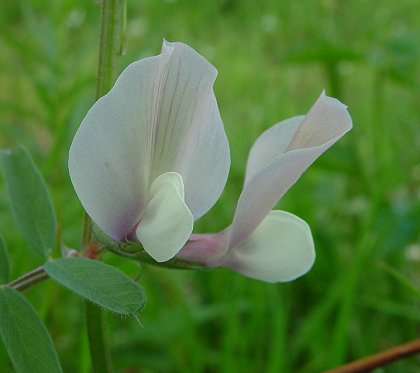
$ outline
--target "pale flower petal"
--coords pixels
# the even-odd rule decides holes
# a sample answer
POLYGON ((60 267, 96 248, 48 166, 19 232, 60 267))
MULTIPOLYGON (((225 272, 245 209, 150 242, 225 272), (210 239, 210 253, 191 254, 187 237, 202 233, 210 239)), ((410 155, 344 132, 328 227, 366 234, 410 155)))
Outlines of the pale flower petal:
POLYGON ((110 92, 96 102, 86 116, 76 134, 71 147, 69 157, 70 176, 77 194, 84 208, 98 226, 107 234, 117 240, 123 240, 134 228, 143 214, 149 199, 148 191, 153 180, 165 172, 176 171, 182 175, 185 186, 185 201, 196 219, 210 209, 220 195, 226 182, 230 161, 228 144, 212 88, 217 72, 215 68, 194 50, 184 44, 163 42, 162 54, 133 63, 125 69, 110 92))
POLYGON ((293 280, 309 271, 313 264, 315 259, 315 253, 313 240, 308 224, 301 219, 294 215, 283 211, 274 210, 269 213, 262 222, 252 234, 238 245, 230 250, 224 261, 223 266, 234 270, 244 275, 252 278, 269 282, 284 282, 293 280))
POLYGON ((162 72, 170 57, 170 52, 159 56, 147 58, 132 64, 125 69, 109 93, 98 100, 89 111, 80 126, 75 136, 69 152, 69 172, 75 190, 84 208, 96 224, 107 234, 117 240, 123 240, 128 232, 136 225, 147 203, 151 169, 151 155, 153 143, 153 132, 151 128, 155 115, 155 110, 159 105, 158 94, 162 72))
POLYGON ((337 140, 350 130, 352 126, 352 120, 347 110, 347 106, 342 103, 336 98, 326 96, 324 91, 320 96, 305 117, 296 133, 294 138, 288 146, 287 151, 305 148, 321 146, 327 142, 333 139, 337 140))
POLYGON ((166 74, 162 85, 160 108, 156 119, 154 139, 155 147, 153 158, 153 178, 165 172, 176 171, 182 175, 185 188, 185 200, 196 220, 210 209, 220 196, 226 183, 230 165, 230 156, 228 143, 212 87, 218 71, 203 57, 187 45, 180 43, 169 43, 165 41, 161 52, 171 51, 171 57, 166 67, 166 74))
POLYGON ((180 174, 173 172, 168 172, 158 177, 152 184, 150 194, 150 200, 146 210, 136 230, 137 237, 142 244, 146 252, 158 262, 163 262, 173 258, 187 241, 193 230, 193 216, 184 201, 184 188, 182 178, 180 174))
POLYGON ((293 139, 305 116, 300 116, 292 117, 276 124, 268 129, 260 135, 252 147, 248 159, 245 176, 245 184, 247 184, 256 174, 262 170, 277 156, 285 152, 293 139))
MULTIPOLYGON (((248 170, 253 176, 248 178, 238 202, 232 226, 232 230, 229 248, 233 247, 251 234, 278 201, 312 163, 326 150, 351 129, 352 123, 346 107, 337 100, 326 96, 322 94, 296 130, 296 121, 287 123, 296 131, 285 151, 284 141, 280 141, 279 154, 272 157, 275 152, 277 139, 274 135, 271 142, 270 137, 264 135, 264 141, 256 141, 257 150, 252 149, 249 162, 258 170, 255 174, 248 166, 248 170), (263 167, 261 160, 271 158, 273 159, 263 167), (264 144, 265 148, 259 145, 264 144)), ((285 131, 286 136, 289 140, 293 131, 285 131)), ((277 131, 271 129, 267 131, 277 131)))

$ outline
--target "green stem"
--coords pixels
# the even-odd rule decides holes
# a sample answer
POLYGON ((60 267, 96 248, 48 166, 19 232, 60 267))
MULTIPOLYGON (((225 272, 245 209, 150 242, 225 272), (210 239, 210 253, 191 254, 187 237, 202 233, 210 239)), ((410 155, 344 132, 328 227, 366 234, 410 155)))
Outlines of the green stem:
MULTIPOLYGON (((122 48, 122 34, 123 17, 124 13, 123 8, 125 4, 123 0, 102 0, 100 43, 98 69, 96 93, 96 98, 98 99, 107 93, 112 86, 114 79, 114 69, 117 56, 121 54, 122 48)), ((105 338, 102 310, 89 302, 85 302, 88 339, 91 357, 93 373, 107 373, 112 372, 112 367, 111 356, 105 338)), ((86 254, 92 243, 92 222, 89 216, 85 213, 83 235, 83 249, 86 254)))
POLYGON ((31 287, 36 284, 45 280, 49 277, 48 276, 45 272, 42 266, 31 271, 16 279, 8 284, 10 286, 16 290, 21 291, 23 291, 31 287))
POLYGON ((87 213, 85 211, 84 218, 83 232, 82 243, 83 253, 86 253, 88 250, 91 242, 92 232, 92 221, 87 213))
POLYGON ((123 8, 125 4, 123 0, 103 0, 101 18, 101 28, 100 45, 98 69, 96 97, 98 99, 107 93, 113 85, 116 59, 122 52, 123 18, 125 14, 123 8))
POLYGON ((87 330, 90 353, 92 360, 92 370, 96 373, 112 373, 112 364, 110 351, 104 333, 104 322, 101 308, 85 300, 85 306, 87 326, 87 330))
MULTIPOLYGON (((125 24, 124 20, 125 16, 125 0, 102 0, 101 23, 98 69, 97 74, 96 99, 98 99, 105 95, 111 88, 113 84, 115 67, 117 57, 121 55, 123 50, 123 28, 125 24)), ((86 212, 85 214, 84 221, 83 238, 82 238, 84 250, 88 249, 92 236, 92 221, 86 212)))

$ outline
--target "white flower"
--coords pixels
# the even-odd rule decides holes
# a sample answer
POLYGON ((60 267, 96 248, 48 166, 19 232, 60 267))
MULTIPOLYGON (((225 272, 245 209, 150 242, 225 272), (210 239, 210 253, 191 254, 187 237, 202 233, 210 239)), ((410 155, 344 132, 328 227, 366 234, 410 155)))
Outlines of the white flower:
POLYGON ((220 196, 226 182, 230 164, 229 148, 212 87, 217 74, 216 69, 194 50, 182 43, 169 43, 164 41, 161 54, 135 62, 125 69, 109 93, 97 101, 89 111, 76 134, 69 153, 69 169, 72 183, 83 206, 92 219, 104 232, 115 240, 138 239, 149 254, 158 262, 167 261, 176 255, 191 235, 194 221, 207 212, 220 196))
POLYGON ((238 202, 232 224, 228 228, 217 234, 192 234, 194 220, 206 213, 218 199, 225 185, 230 163, 229 148, 212 87, 217 73, 215 68, 196 52, 184 44, 163 42, 162 54, 133 63, 123 72, 110 92, 94 104, 81 124, 70 149, 69 162, 70 175, 76 191, 85 209, 95 223, 108 235, 118 241, 139 240, 149 255, 160 263, 175 257, 211 267, 220 266, 229 268, 249 277, 270 282, 290 281, 306 273, 315 261, 314 243, 308 224, 293 214, 272 209, 279 200, 313 162, 353 126, 345 105, 322 93, 306 116, 294 117, 277 124, 263 133, 251 149, 247 164, 244 187, 238 202))
POLYGON ((294 117, 279 123, 264 132, 257 140, 250 152, 247 165, 244 187, 237 205, 232 225, 217 235, 194 235, 178 255, 182 259, 193 261, 209 266, 220 266, 227 267, 249 277, 270 282, 290 281, 306 273, 314 263, 315 257, 314 245, 310 229, 307 223, 295 215, 282 211, 272 209, 278 201, 312 163, 352 127, 352 122, 345 105, 337 100, 322 93, 307 115, 294 117))

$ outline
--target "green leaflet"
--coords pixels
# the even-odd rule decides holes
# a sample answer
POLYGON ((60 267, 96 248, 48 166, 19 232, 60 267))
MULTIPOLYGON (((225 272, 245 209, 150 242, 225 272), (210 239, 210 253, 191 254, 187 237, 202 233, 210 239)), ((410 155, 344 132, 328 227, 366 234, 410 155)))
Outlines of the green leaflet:
POLYGON ((62 371, 55 348, 47 330, 34 309, 28 302, 25 297, 15 290, 9 287, 5 286, 0 288, 0 336, 12 362, 14 368, 17 373, 61 373, 62 371))
POLYGON ((49 262, 44 265, 45 272, 54 280, 60 284, 97 305, 116 313, 124 315, 135 315, 143 306, 145 301, 143 289, 131 279, 115 267, 103 263, 98 261, 82 258, 63 258, 49 262))
POLYGON ((54 244, 56 232, 56 221, 52 203, 42 176, 30 156, 24 148, 20 147, 13 150, 4 150, 0 152, 0 161, 13 215, 21 231, 32 247, 35 251, 44 257, 48 256, 54 244))

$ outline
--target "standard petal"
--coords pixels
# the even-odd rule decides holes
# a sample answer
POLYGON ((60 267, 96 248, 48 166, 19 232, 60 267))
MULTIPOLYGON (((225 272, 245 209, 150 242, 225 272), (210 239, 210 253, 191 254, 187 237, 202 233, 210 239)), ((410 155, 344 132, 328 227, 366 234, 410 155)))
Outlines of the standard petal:
POLYGON ((293 280, 309 271, 313 264, 315 259, 315 254, 314 245, 310 229, 307 223, 295 215, 282 211, 274 210, 269 213, 255 231, 247 238, 230 250, 223 264, 223 266, 234 270, 244 275, 252 278, 269 282, 284 282, 293 280))
POLYGON ((160 103, 160 92, 165 68, 172 54, 168 51, 158 56, 144 59, 132 64, 125 69, 109 93, 97 101, 87 114, 77 132, 70 149, 69 158, 69 170, 71 179, 77 194, 83 206, 92 219, 103 231, 116 240, 123 240, 125 236, 138 222, 147 202, 149 182, 151 170, 151 157, 153 146, 153 126, 160 103))
POLYGON ((136 62, 125 69, 110 92, 98 101, 88 113, 76 134, 69 155, 69 167, 71 179, 84 208, 99 227, 114 239, 121 240, 135 227, 142 215, 148 199, 148 189, 151 181, 165 172, 176 171, 182 175, 185 186, 186 202, 196 219, 205 213, 213 205, 220 195, 226 182, 230 161, 228 145, 212 87, 217 72, 215 68, 196 52, 184 44, 164 42, 161 55, 136 62))
POLYGON ((163 262, 173 258, 187 241, 192 232, 194 219, 192 214, 188 208, 184 201, 184 188, 182 178, 180 174, 173 172, 168 172, 158 177, 152 184, 150 192, 150 199, 145 212, 137 228, 136 233, 137 237, 142 244, 146 252, 158 262, 163 262))
MULTIPOLYGON (((283 195, 297 180, 310 165, 326 150, 348 131, 351 129, 352 123, 346 107, 337 100, 326 96, 323 93, 297 127, 298 119, 285 122, 291 129, 283 132, 279 129, 277 134, 284 134, 284 140, 282 136, 270 137, 263 134, 263 139, 257 141, 256 148, 251 151, 249 165, 247 171, 253 177, 248 177, 236 209, 232 227, 231 239, 229 244, 230 248, 235 246, 242 240, 249 236, 283 195), (274 156, 279 137, 281 138, 278 155, 274 156), (291 141, 285 150, 285 138, 291 141), (263 166, 262 161, 271 159, 267 164, 263 166)), ((269 131, 276 133, 277 129, 270 129, 269 131)))
POLYGON ((185 44, 164 42, 162 52, 171 52, 171 57, 166 67, 166 73, 161 90, 161 102, 156 116, 154 140, 153 163, 153 179, 164 172, 175 171, 182 175, 185 187, 185 201, 196 219, 208 211, 220 196, 226 182, 230 164, 229 148, 212 87, 218 71, 199 54, 185 44))

